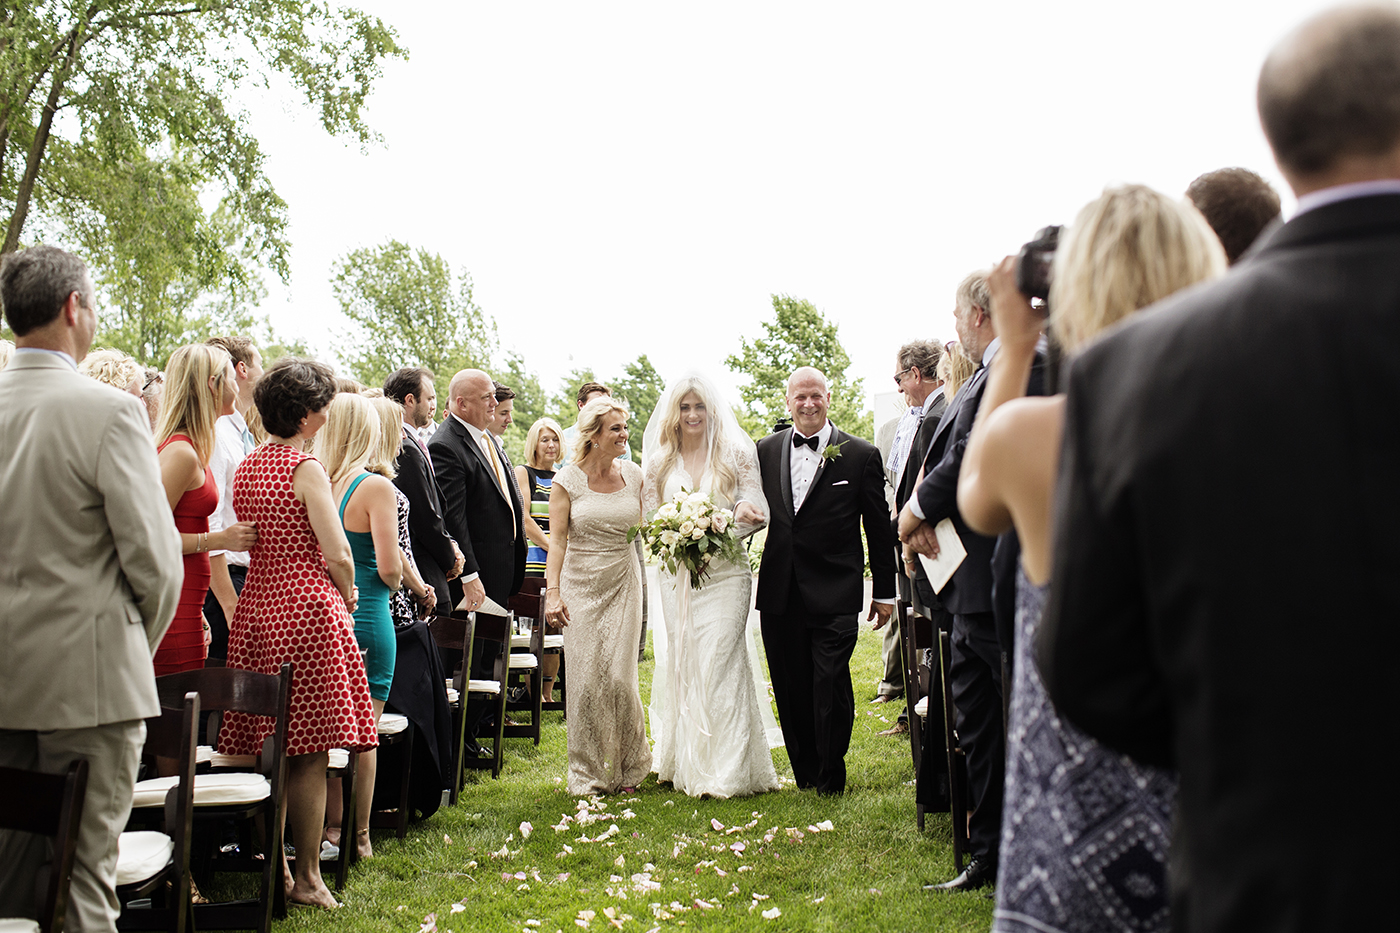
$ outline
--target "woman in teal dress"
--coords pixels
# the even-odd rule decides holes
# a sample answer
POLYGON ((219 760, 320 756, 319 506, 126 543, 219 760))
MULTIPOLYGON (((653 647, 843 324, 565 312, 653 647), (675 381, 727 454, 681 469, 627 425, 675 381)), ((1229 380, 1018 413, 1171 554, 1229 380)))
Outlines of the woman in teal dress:
MULTIPOLYGON (((390 595, 402 585, 403 564, 398 542, 397 509, 394 485, 385 477, 366 471, 366 466, 380 447, 381 421, 370 400, 355 394, 339 393, 328 407, 326 425, 316 437, 316 454, 330 477, 341 520, 353 554, 358 602, 353 613, 356 640, 365 654, 365 665, 376 719, 381 715, 392 684, 396 655, 396 639, 390 609, 390 595)), ((361 859, 372 855, 368 829, 376 772, 377 752, 361 753, 357 767, 356 802, 357 848, 361 859)), ((328 808, 335 808, 337 803, 328 796, 328 808)), ((346 844, 331 837, 330 842, 346 844)))

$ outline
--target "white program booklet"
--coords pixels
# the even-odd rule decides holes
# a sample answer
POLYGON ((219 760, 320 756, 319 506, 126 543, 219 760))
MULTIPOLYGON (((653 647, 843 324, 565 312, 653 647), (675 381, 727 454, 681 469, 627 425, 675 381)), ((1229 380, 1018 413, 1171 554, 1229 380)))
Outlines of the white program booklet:
MULTIPOLYGON (((488 596, 483 605, 476 607, 475 611, 488 615, 499 616, 508 616, 508 612, 488 596)), ((463 599, 455 608, 459 611, 468 611, 472 608, 467 605, 468 601, 465 595, 463 599)))
POLYGON ((934 527, 940 551, 938 557, 932 559, 922 554, 918 555, 933 589, 936 593, 940 593, 965 558, 967 553, 950 519, 945 518, 934 527))

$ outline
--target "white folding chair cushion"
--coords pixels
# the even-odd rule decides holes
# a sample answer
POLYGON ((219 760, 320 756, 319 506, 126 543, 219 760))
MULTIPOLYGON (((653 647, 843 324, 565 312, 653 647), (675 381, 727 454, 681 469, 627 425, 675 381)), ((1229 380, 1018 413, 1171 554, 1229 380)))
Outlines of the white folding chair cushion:
POLYGON ((547 650, 552 649, 562 649, 564 640, 562 634, 555 635, 547 634, 543 636, 543 648, 547 650))
POLYGON ((0 933, 41 933, 41 928, 38 923, 32 920, 15 918, 0 918, 0 933))
POLYGON ((492 680, 481 680, 471 679, 468 684, 468 693, 500 694, 500 685, 498 681, 492 680))
POLYGON ((526 632, 524 633, 514 633, 511 637, 511 649, 527 649, 530 645, 531 637, 531 633, 526 632))
POLYGON ((447 698, 450 705, 454 705, 458 703, 460 698, 459 692, 456 689, 449 687, 446 692, 447 698))
POLYGON ((378 725, 378 733, 384 735, 397 734, 407 729, 409 722, 407 717, 401 714, 383 713, 380 718, 378 725))
POLYGON ((214 768, 241 768, 250 769, 256 767, 257 761, 257 755, 230 755, 214 752, 210 755, 209 764, 214 768))
POLYGON ((348 765, 349 757, 349 752, 345 749, 330 749, 328 752, 328 769, 339 769, 344 768, 348 765))
MULTIPOLYGON (((199 774, 195 776, 194 801, 195 806, 213 806, 254 803, 270 796, 271 790, 269 780, 261 774, 243 772, 234 773, 199 774)), ((134 787, 133 808, 164 806, 167 792, 179 782, 177 775, 138 782, 134 787)))
POLYGON ((508 667, 513 670, 526 669, 533 669, 538 667, 538 660, 535 654, 529 653, 512 653, 508 656, 509 662, 508 667))
POLYGON ((915 705, 914 711, 920 718, 927 718, 928 714, 929 697, 924 695, 915 705))
POLYGON ((213 747, 204 745, 199 745, 196 749, 196 764, 202 764, 211 763, 215 753, 213 747))
POLYGON ((166 867, 174 851, 173 840, 164 833, 148 831, 121 832, 118 842, 118 857, 116 873, 116 885, 132 884, 150 879, 166 867))

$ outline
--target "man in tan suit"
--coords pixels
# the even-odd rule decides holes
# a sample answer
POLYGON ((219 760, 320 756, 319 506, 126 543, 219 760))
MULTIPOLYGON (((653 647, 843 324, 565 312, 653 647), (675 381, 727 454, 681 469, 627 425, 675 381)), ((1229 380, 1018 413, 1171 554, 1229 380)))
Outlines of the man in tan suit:
MULTIPOLYGON (((94 289, 83 261, 55 247, 39 246, 5 256, 0 265, 0 300, 18 348, 0 378, 0 599, 0 765, 61 773, 74 758, 86 758, 90 768, 66 923, 68 931, 115 930, 117 840, 129 814, 145 719, 159 714, 151 658, 176 609, 182 579, 181 546, 161 483, 147 415, 140 400, 78 374, 75 367, 89 349, 96 326, 94 289)), ((35 916, 34 874, 47 855, 40 837, 0 831, 0 916, 35 916)))

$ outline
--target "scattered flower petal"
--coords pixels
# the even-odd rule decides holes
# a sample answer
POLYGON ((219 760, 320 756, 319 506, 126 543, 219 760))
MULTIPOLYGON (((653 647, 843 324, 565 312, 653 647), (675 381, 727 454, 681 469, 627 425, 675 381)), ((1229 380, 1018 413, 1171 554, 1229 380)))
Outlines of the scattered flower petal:
POLYGON ((698 898, 693 901, 696 907, 707 910, 714 909, 715 905, 698 898))
POLYGON ((712 827, 715 831, 723 831, 726 827, 719 820, 712 818, 710 822, 712 827))
POLYGON ((781 909, 776 906, 768 910, 764 910, 761 915, 764 919, 769 920, 776 919, 782 915, 781 909))
POLYGON ((625 867, 625 856, 619 855, 614 861, 614 865, 618 867, 625 867))
POLYGON ((443 839, 444 844, 451 845, 452 843, 451 836, 444 834, 443 839))
POLYGON ((813 899, 811 903, 815 905, 824 902, 825 898, 825 895, 813 899))
POLYGON ((533 831, 533 825, 527 821, 520 824, 519 829, 522 839, 528 839, 533 831))

